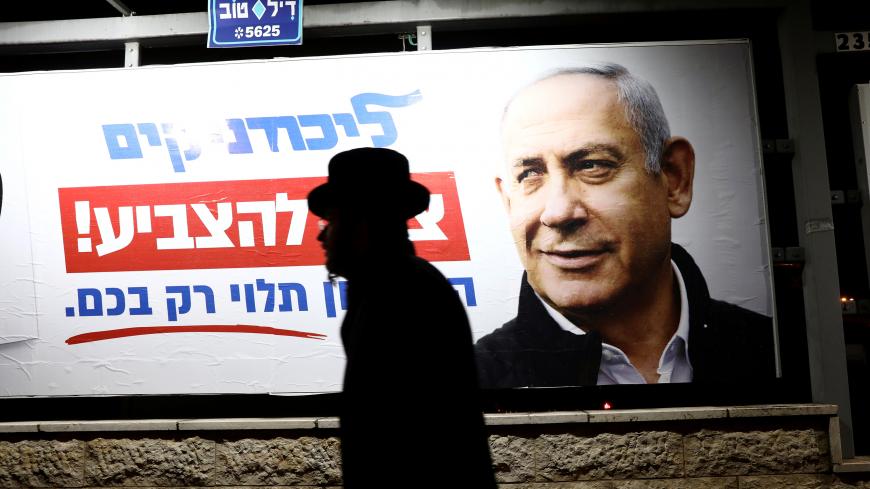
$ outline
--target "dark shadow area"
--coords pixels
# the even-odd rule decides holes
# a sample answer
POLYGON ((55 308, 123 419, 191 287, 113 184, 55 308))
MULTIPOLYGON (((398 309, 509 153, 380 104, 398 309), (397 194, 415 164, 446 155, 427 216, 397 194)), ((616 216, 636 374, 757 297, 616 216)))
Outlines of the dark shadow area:
POLYGON ((813 29, 820 31, 865 31, 870 23, 870 3, 863 0, 810 0, 813 29))
POLYGON ((31 71, 92 69, 107 68, 122 68, 124 63, 124 56, 123 45, 116 50, 104 51, 70 52, 63 53, 17 54, 0 54, 0 73, 26 72, 31 71))

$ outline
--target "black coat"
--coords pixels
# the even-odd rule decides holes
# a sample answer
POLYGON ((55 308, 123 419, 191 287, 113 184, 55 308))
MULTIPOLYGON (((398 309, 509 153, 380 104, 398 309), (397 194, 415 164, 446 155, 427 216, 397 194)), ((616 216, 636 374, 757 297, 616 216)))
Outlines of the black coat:
POLYGON ((481 408, 470 326, 463 306, 453 288, 441 273, 427 262, 414 256, 373 259, 369 269, 348 281, 348 309, 340 330, 347 358, 340 423, 344 484, 347 489, 430 487, 450 487, 458 480, 467 488, 495 489, 486 431, 481 408))
MULTIPOLYGON (((596 333, 577 335, 563 330, 551 317, 523 275, 517 316, 502 327, 479 339, 475 347, 482 388, 542 387, 596 385, 601 357, 601 337, 596 333)), ((691 256, 679 245, 673 244, 671 253, 685 284, 689 307, 689 356, 693 371, 693 382, 734 382, 772 379, 775 375, 775 360, 772 321, 769 317, 711 298, 704 278, 691 256)))

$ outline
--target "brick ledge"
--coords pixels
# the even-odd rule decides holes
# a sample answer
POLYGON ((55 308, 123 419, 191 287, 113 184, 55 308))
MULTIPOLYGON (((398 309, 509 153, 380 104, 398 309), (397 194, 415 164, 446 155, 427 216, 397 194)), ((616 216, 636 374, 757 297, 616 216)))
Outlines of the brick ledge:
MULTIPOLYGON (((661 421, 682 421, 706 419, 799 416, 837 416, 838 409, 836 405, 822 404, 784 404, 723 407, 691 407, 621 410, 598 410, 524 413, 494 413, 485 415, 487 424, 492 426, 546 424, 654 422, 661 421)), ((147 419, 141 420, 56 421, 0 422, 0 433, 55 432, 100 432, 254 430, 333 429, 338 428, 338 419, 333 417, 305 418, 147 419)))

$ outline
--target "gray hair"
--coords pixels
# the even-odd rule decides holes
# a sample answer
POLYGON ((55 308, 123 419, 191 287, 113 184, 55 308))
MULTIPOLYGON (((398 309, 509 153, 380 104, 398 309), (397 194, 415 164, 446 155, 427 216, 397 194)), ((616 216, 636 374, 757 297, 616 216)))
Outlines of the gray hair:
POLYGON ((638 134, 645 153, 645 167, 650 173, 657 174, 661 172, 661 160, 666 142, 670 137, 669 125, 657 93, 650 83, 633 75, 624 67, 615 63, 603 63, 579 67, 559 69, 538 79, 529 86, 554 77, 566 75, 589 75, 602 77, 615 83, 617 91, 617 99, 623 106, 627 120, 634 131, 638 134))

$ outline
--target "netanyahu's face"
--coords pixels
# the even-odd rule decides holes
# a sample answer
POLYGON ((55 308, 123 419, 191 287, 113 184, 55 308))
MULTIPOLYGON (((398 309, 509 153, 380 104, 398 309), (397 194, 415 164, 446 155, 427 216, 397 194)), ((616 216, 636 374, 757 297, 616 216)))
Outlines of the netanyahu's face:
POLYGON ((650 174, 644 167, 644 151, 639 137, 627 121, 613 82, 592 75, 560 75, 537 83, 520 92, 511 103, 503 120, 503 144, 507 164, 505 176, 496 181, 509 217, 512 234, 531 286, 544 300, 565 313, 618 306, 622 299, 644 296, 670 265, 670 217, 666 176, 650 174))

